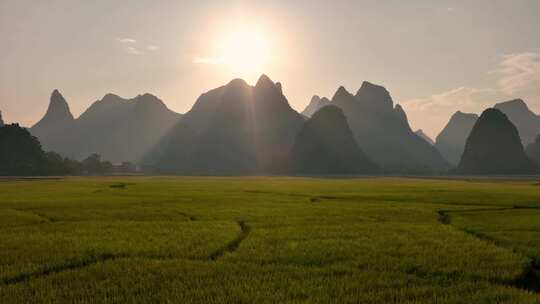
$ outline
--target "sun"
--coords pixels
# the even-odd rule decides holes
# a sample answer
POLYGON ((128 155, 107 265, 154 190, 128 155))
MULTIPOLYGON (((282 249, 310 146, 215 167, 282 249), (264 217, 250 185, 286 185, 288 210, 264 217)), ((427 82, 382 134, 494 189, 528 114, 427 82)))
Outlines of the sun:
POLYGON ((220 47, 221 51, 221 56, 220 56, 222 63, 229 67, 233 73, 242 76, 251 76, 258 73, 263 73, 270 60, 270 44, 267 36, 261 32, 256 30, 239 30, 225 36, 220 47))

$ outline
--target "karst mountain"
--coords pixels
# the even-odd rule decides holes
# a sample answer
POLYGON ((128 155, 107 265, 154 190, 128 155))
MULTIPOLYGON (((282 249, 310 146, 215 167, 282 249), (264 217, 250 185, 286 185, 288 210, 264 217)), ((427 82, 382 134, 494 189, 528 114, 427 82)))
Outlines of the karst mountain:
POLYGON ((540 134, 540 117, 530 110, 526 103, 521 99, 516 99, 510 101, 499 103, 494 106, 494 108, 498 109, 507 115, 510 121, 515 125, 518 130, 523 144, 526 145, 534 142, 538 134, 540 134))
POLYGON ((310 117, 316 112, 323 107, 330 104, 330 100, 328 98, 324 97, 322 98, 317 95, 314 95, 311 100, 309 104, 306 107, 301 113, 303 115, 308 118, 310 117))
POLYGON ((434 146, 435 144, 435 143, 422 129, 418 129, 415 133, 417 135, 421 138, 423 139, 431 145, 434 146))
POLYGON ((540 164, 540 136, 539 134, 536 138, 535 142, 532 143, 526 146, 526 152, 529 158, 536 162, 539 166, 540 164))
POLYGON ((126 161, 137 162, 153 148, 156 144, 180 119, 181 115, 169 110, 161 100, 150 94, 140 95, 132 99, 125 99, 113 94, 107 94, 102 99, 95 102, 76 120, 71 113, 67 102, 57 89, 51 95, 49 107, 44 117, 30 129, 31 133, 39 139, 46 151, 55 151, 67 157, 81 160, 93 153, 98 153, 105 159, 115 163, 126 161))
POLYGON ((537 174, 539 171, 538 167, 532 160, 528 158, 525 152, 517 129, 504 113, 495 108, 491 108, 484 111, 476 122, 467 139, 464 151, 455 173, 466 175, 478 175, 537 174))
POLYGON ((342 109, 358 144, 367 155, 371 159, 388 172, 399 173, 433 173, 446 171, 448 165, 439 152, 431 145, 412 131, 409 125, 406 114, 400 105, 395 105, 389 93, 384 87, 367 82, 365 81, 354 96, 341 86, 333 96, 331 104, 337 106, 342 109))
POLYGON ((439 134, 436 139, 435 146, 441 153, 445 159, 453 165, 457 165, 459 162, 464 149, 467 138, 478 118, 478 115, 469 113, 465 113, 458 111, 453 114, 447 124, 439 134))
POLYGON ((368 158, 355 141, 353 134, 341 109, 335 106, 330 105, 322 108, 314 114, 310 119, 306 121, 300 132, 297 136, 294 144, 292 161, 295 173, 304 174, 322 175, 339 174, 373 174, 381 172, 379 167, 368 158))
POLYGON ((162 142, 155 155, 151 155, 148 159, 149 166, 162 173, 235 175, 242 174, 270 174, 286 172, 290 167, 290 155, 294 140, 304 123, 304 117, 292 109, 282 91, 281 84, 275 83, 267 76, 263 74, 254 86, 248 85, 244 80, 236 79, 226 85, 208 92, 200 96, 190 111, 186 113, 181 123, 176 126, 162 142))

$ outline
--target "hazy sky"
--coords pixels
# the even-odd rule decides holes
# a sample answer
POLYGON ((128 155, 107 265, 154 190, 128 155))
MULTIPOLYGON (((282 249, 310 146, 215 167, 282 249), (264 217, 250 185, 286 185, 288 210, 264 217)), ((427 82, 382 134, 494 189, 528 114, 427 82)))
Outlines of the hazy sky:
POLYGON ((519 97, 524 98, 533 110, 540 112, 540 0, 390 1, 328 1, 324 0, 286 1, 240 1, 78 0, 0 0, 0 108, 6 121, 31 126, 45 113, 51 91, 57 87, 68 101, 76 117, 94 101, 111 92, 128 98, 147 92, 157 95, 173 110, 185 113, 200 94, 240 76, 253 83, 262 71, 283 84, 284 91, 293 107, 301 112, 313 94, 330 97, 340 84, 355 93, 364 79, 386 86, 396 101, 404 106, 414 128, 423 128, 431 136, 436 135, 454 111, 478 112, 497 102, 519 97))

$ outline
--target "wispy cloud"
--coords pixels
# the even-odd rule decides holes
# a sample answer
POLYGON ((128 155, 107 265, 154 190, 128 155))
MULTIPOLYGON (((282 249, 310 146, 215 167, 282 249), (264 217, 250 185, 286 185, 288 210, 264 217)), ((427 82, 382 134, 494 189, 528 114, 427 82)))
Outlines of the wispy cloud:
POLYGON ((535 102, 540 99, 540 52, 521 52, 502 56, 502 58, 488 74, 494 76, 492 84, 484 88, 479 88, 463 86, 422 98, 408 100, 402 103, 413 122, 423 129, 428 130, 431 135, 435 136, 446 123, 451 115, 458 110, 466 112, 479 113, 498 102, 515 98, 524 98, 532 108, 537 108, 535 102))
POLYGON ((118 38, 118 40, 120 43, 127 44, 134 44, 138 41, 137 40, 129 38, 118 38))
POLYGON ((498 84, 501 91, 506 94, 509 95, 532 89, 536 89, 540 87, 540 53, 534 52, 526 52, 522 53, 516 53, 503 56, 503 59, 494 70, 490 71, 490 74, 495 75, 499 77, 498 84))
POLYGON ((125 49, 128 54, 135 55, 141 55, 145 53, 136 48, 131 46, 128 47, 125 48, 125 49))
POLYGON ((123 47, 123 48, 126 53, 132 55, 141 55, 145 54, 145 51, 150 52, 156 52, 160 50, 160 46, 151 44, 151 45, 142 46, 138 47, 139 43, 136 39, 128 38, 118 38, 117 41, 124 46, 123 47))
POLYGON ((408 100, 402 104, 406 110, 412 124, 416 128, 421 128, 434 138, 437 136, 440 131, 446 124, 452 114, 459 110, 460 111, 472 113, 480 113, 485 109, 492 106, 498 99, 498 90, 489 88, 475 88, 463 86, 439 93, 427 97, 408 100))
POLYGON ((410 107, 422 111, 439 111, 444 109, 453 110, 478 111, 491 104, 493 104, 494 98, 496 98, 497 90, 489 88, 485 88, 481 89, 468 87, 459 87, 445 92, 434 94, 425 98, 414 99, 404 102, 410 107))

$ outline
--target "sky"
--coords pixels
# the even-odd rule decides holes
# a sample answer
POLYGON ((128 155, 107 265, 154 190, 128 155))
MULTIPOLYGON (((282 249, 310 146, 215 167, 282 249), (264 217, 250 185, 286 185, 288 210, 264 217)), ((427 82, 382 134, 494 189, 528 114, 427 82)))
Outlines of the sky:
POLYGON ((301 112, 314 94, 331 97, 341 84, 354 94, 365 80, 385 86, 396 101, 404 107, 414 130, 420 128, 434 138, 456 110, 478 113, 498 102, 519 98, 524 99, 533 111, 540 113, 540 0, 477 0, 473 1, 401 0, 356 1, 296 0, 237 1, 97 0, 90 1, 56 0, 0 0, 0 107, 5 121, 31 126, 45 114, 51 92, 57 88, 65 96, 76 118, 93 102, 110 92, 128 98, 148 92, 160 97, 170 109, 182 113, 188 111, 200 94, 240 77, 253 84, 262 72, 282 83, 284 92, 293 108, 301 112))

